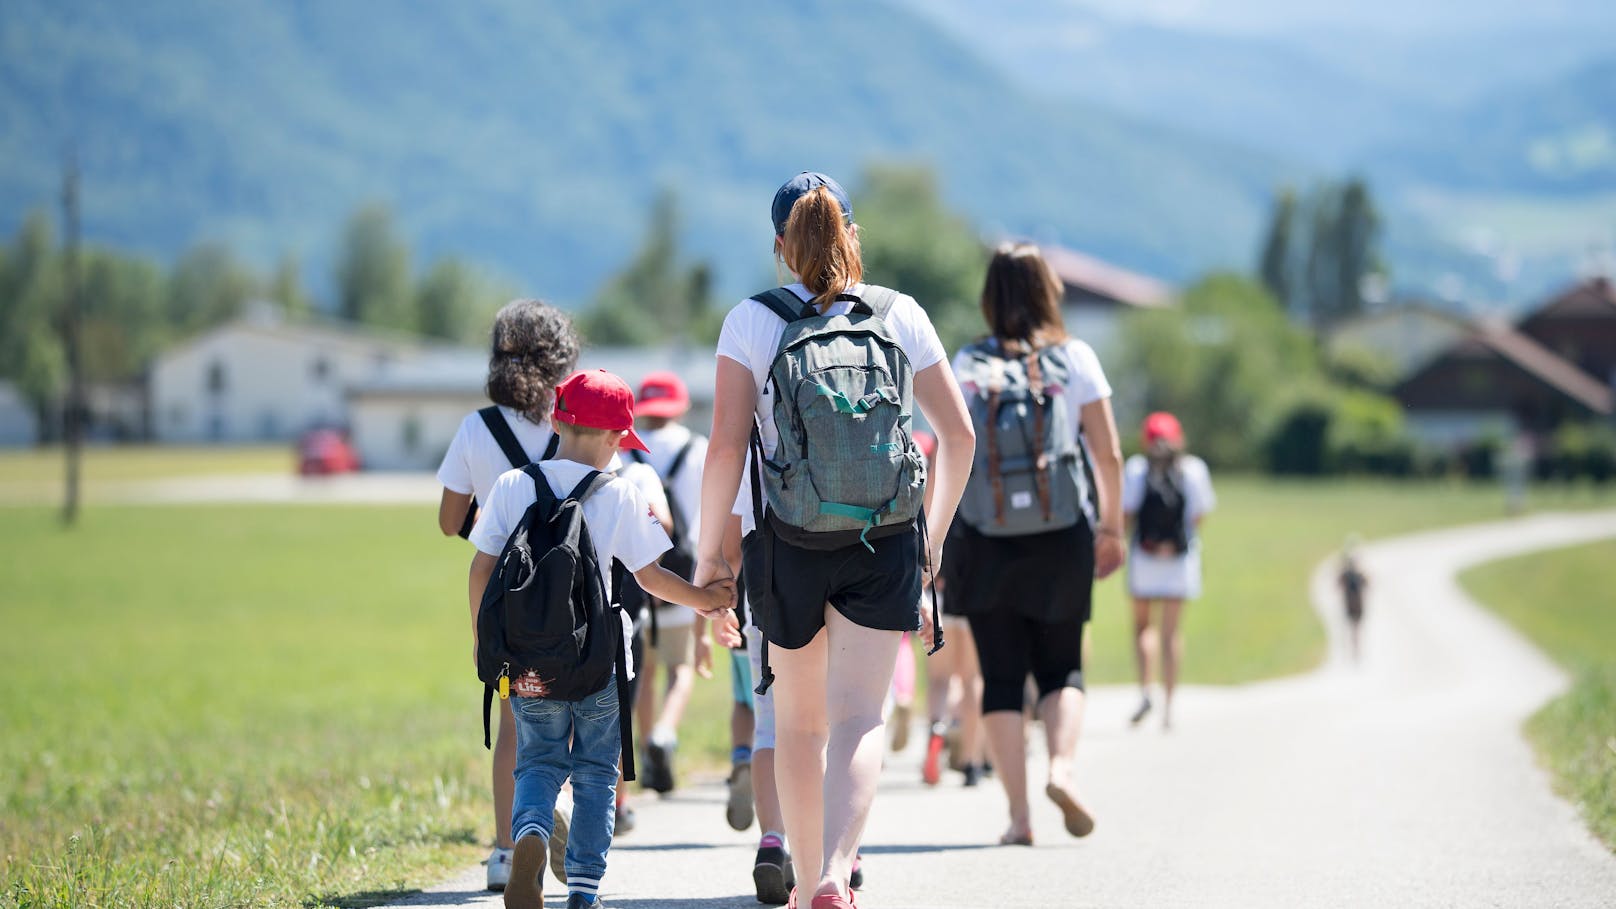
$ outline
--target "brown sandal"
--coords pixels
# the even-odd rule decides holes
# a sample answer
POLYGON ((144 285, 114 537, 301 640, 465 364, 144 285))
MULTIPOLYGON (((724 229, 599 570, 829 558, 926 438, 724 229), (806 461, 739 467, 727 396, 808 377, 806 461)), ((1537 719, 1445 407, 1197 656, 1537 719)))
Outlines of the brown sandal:
POLYGON ((1045 795, 1058 806, 1063 814, 1064 824, 1068 833, 1075 837, 1084 837, 1092 833, 1095 827, 1094 819, 1077 801, 1073 795, 1057 785, 1051 783, 1046 786, 1045 795))

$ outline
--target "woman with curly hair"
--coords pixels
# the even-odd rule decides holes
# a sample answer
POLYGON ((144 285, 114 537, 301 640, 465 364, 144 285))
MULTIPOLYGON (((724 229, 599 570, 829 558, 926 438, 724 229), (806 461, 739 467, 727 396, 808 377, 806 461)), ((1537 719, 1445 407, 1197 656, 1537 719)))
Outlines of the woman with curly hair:
MULTIPOLYGON (((467 534, 476 517, 476 502, 485 501, 499 475, 517 466, 511 444, 519 447, 523 462, 542 459, 553 453, 556 437, 549 420, 555 386, 575 371, 581 343, 568 316, 554 307, 534 299, 519 299, 505 305, 495 317, 486 389, 493 406, 468 414, 462 421, 436 474, 443 487, 438 516, 439 528, 447 536, 467 534)), ((500 718, 493 753, 492 784, 494 797, 496 842, 487 865, 487 887, 502 891, 509 877, 512 845, 510 838, 516 740, 510 701, 501 701, 500 718)), ((551 841, 564 843, 566 826, 557 825, 558 835, 551 841)))

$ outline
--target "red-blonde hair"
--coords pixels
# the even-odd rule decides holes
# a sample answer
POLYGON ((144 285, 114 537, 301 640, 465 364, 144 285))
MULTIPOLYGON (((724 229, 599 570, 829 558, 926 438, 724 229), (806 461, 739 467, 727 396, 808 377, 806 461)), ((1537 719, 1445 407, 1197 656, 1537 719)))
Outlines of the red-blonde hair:
POLYGON ((781 254, 786 264, 814 296, 811 302, 820 307, 827 305, 839 294, 860 281, 863 275, 861 253, 856 233, 835 197, 825 186, 819 186, 798 198, 794 203, 781 238, 781 254))

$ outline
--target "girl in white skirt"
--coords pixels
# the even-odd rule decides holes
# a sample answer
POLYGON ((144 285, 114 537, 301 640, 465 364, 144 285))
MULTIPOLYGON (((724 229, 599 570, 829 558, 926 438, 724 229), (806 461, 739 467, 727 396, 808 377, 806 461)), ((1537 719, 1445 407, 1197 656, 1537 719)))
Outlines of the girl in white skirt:
POLYGON ((1180 619, 1184 601, 1199 597, 1201 586, 1199 527, 1205 515, 1214 509, 1215 498, 1207 466, 1200 458, 1185 453, 1183 433, 1178 420, 1171 413, 1159 412, 1147 416, 1142 429, 1145 453, 1129 458, 1124 468, 1122 501, 1131 529, 1131 550, 1128 565, 1128 582, 1133 604, 1136 658, 1142 699, 1131 720, 1137 726, 1153 709, 1149 693, 1152 651, 1159 651, 1164 692, 1163 728, 1170 728, 1172 699, 1182 654, 1180 619), (1152 604, 1160 603, 1160 634, 1152 632, 1152 604))

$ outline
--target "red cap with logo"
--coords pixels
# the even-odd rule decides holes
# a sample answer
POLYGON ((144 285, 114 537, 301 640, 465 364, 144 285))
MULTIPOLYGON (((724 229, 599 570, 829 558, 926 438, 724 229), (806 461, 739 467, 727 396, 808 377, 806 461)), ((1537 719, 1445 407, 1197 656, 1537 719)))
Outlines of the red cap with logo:
POLYGON ((605 370, 595 370, 575 373, 556 388, 552 421, 580 427, 628 432, 620 445, 627 449, 648 450, 633 430, 634 408, 634 392, 623 379, 605 370))
POLYGON ((1166 412, 1154 412, 1147 416, 1143 423, 1142 432, 1144 445, 1148 447, 1159 441, 1164 441, 1176 447, 1183 445, 1183 433, 1179 421, 1173 414, 1166 412))
POLYGON ((659 371, 647 375, 642 382, 635 408, 635 416, 675 419, 683 415, 690 410, 690 398, 686 384, 675 372, 659 371))

